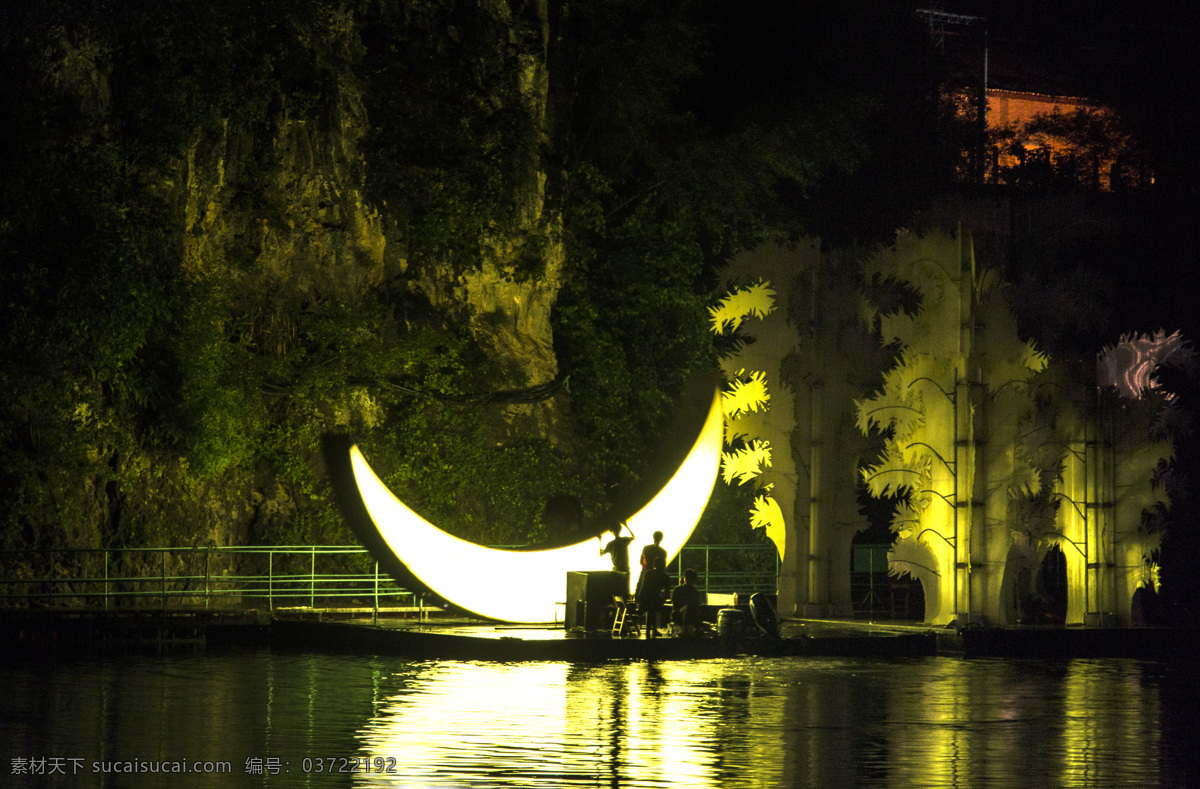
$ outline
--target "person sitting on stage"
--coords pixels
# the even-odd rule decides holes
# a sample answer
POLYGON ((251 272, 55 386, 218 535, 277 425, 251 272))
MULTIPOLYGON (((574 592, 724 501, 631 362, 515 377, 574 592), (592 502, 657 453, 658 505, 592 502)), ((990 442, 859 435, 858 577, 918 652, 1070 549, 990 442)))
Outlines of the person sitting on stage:
MULTIPOLYGON (((663 538, 663 534, 660 530, 653 533, 654 543, 643 547, 640 558, 640 573, 635 589, 640 589, 642 584, 642 577, 654 564, 654 560, 657 556, 662 558, 664 571, 665 571, 667 559, 667 551, 660 544, 663 538)), ((667 586, 666 591, 670 591, 670 586, 667 586)))
POLYGON ((684 582, 673 590, 671 598, 672 602, 672 621, 682 635, 694 634, 698 630, 701 619, 701 612, 704 602, 704 595, 695 584, 697 574, 694 568, 687 568, 684 573, 684 582))
POLYGON ((639 579, 636 594, 636 600, 639 611, 645 614, 646 639, 654 638, 659 634, 658 630, 660 614, 664 607, 667 591, 670 587, 671 580, 665 570, 663 557, 655 556, 651 567, 643 572, 639 579))

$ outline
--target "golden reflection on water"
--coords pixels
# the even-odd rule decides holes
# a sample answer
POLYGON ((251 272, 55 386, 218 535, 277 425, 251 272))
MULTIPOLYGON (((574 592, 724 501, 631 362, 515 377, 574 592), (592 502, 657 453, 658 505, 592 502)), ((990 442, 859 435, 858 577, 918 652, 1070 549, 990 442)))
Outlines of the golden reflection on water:
POLYGON ((1145 694, 1133 664, 1125 663, 1124 670, 1116 675, 1101 661, 1074 661, 1068 670, 1064 685, 1064 720, 1062 749, 1064 756, 1059 784, 1065 786, 1115 786, 1129 767, 1122 755, 1136 755, 1136 764, 1132 766, 1149 779, 1160 771, 1161 707, 1158 694, 1145 694), (1107 704, 1097 705, 1092 701, 1102 692, 1107 704))
POLYGON ((435 665, 402 693, 387 700, 362 734, 368 757, 397 757, 403 775, 369 777, 372 785, 412 786, 534 781, 562 785, 593 785, 598 782, 627 786, 713 786, 718 774, 762 762, 754 776, 773 785, 779 777, 774 741, 756 741, 731 764, 722 745, 743 725, 738 720, 775 721, 782 717, 781 694, 755 691, 750 680, 727 669, 713 682, 712 663, 645 663, 575 666, 564 664, 527 664, 499 665, 452 663, 435 665), (726 704, 730 696, 740 698, 737 704, 726 704))
POLYGON ((1157 688, 1142 679, 1142 665, 1131 661, 1079 661, 1055 664, 947 659, 912 661, 807 661, 768 659, 595 665, 446 663, 432 665, 401 693, 386 699, 360 735, 366 757, 397 757, 401 775, 363 777, 359 784, 375 786, 711 786, 734 787, 821 786, 967 787, 989 785, 1112 787, 1157 784, 1161 730, 1157 688))
POLYGON ((1157 748, 1161 735, 1158 689, 1143 682, 1142 665, 1132 661, 1075 661, 1064 663, 948 660, 930 663, 916 687, 898 686, 890 693, 889 718, 896 724, 892 739, 896 752, 925 756, 891 761, 888 770, 894 785, 965 787, 978 785, 982 777, 1008 777, 1019 783, 1034 786, 1108 787, 1156 785, 1161 766, 1157 748))

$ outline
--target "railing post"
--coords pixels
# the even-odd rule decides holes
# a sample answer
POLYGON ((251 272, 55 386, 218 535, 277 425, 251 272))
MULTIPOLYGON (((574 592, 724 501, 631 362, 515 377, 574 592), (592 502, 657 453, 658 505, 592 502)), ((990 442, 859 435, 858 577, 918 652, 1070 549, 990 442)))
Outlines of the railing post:
POLYGON ((268 594, 269 610, 273 612, 273 550, 269 550, 268 553, 269 560, 268 573, 268 594))
POLYGON ((210 583, 210 561, 211 551, 209 547, 205 547, 205 591, 204 595, 205 609, 207 612, 209 609, 210 583))
POLYGON ((316 545, 311 545, 311 561, 310 584, 310 608, 315 608, 315 573, 316 545))
POLYGON ((164 615, 167 608, 167 593, 166 570, 166 552, 164 549, 160 554, 162 558, 161 563, 162 602, 162 608, 164 615))
POLYGON ((108 560, 109 552, 105 548, 104 555, 104 609, 107 613, 109 609, 109 601, 110 597, 109 593, 108 560))

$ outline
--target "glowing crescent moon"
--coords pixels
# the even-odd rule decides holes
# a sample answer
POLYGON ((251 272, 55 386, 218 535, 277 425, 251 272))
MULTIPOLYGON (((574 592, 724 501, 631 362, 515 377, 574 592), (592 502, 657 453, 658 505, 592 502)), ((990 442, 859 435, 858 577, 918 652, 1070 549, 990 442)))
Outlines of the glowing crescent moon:
MULTIPOLYGON (((567 571, 611 570, 611 559, 600 555, 596 538, 556 549, 521 551, 488 548, 454 537, 420 517, 396 497, 374 473, 356 444, 350 447, 351 470, 364 507, 387 548, 421 582, 450 603, 483 617, 507 622, 532 623, 556 621, 554 602, 564 600, 567 571)), ((637 537, 648 542, 653 531, 662 531, 669 561, 675 557, 690 537, 708 501, 719 470, 723 433, 723 416, 719 391, 714 393, 702 429, 683 462, 658 493, 626 522, 637 537)))

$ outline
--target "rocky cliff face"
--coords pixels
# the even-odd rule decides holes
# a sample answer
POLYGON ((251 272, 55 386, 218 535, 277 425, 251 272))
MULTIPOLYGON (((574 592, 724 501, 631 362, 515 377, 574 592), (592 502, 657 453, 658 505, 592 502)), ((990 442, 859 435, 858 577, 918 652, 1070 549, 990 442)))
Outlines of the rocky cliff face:
MULTIPOLYGON (((345 16, 310 37, 314 59, 337 63, 322 117, 295 117, 284 102, 270 122, 272 137, 265 141, 258 130, 223 123, 218 135, 197 139, 188 151, 184 168, 183 266, 193 276, 214 275, 236 283, 234 308, 262 316, 254 324, 267 350, 283 351, 295 335, 294 314, 312 302, 334 299, 354 304, 373 292, 398 288, 424 297, 433 309, 467 325, 476 344, 504 375, 494 381, 494 389, 516 390, 548 384, 558 373, 550 321, 564 259, 560 217, 546 206, 546 174, 538 152, 546 138, 547 86, 545 6, 533 3, 524 19, 516 19, 506 2, 493 2, 476 9, 490 27, 508 29, 508 44, 523 38, 517 71, 500 77, 517 88, 494 102, 520 100, 505 110, 522 113, 532 133, 523 139, 508 186, 507 215, 476 236, 455 239, 466 252, 455 255, 415 254, 405 224, 411 220, 407 206, 393 208, 368 194, 370 163, 360 144, 374 122, 366 107, 357 29, 345 16), (246 188, 258 193, 244 200, 246 188)), ((498 410, 508 429, 495 436, 560 437, 561 413, 552 403, 506 405, 498 410)), ((294 507, 286 487, 267 485, 252 490, 246 514, 256 520, 289 517, 294 507)), ((345 426, 366 418, 379 406, 370 396, 349 398, 336 419, 345 426)))
MULTIPOLYGON (((367 168, 360 142, 373 123, 364 105, 362 82, 355 73, 353 51, 359 46, 352 22, 344 20, 348 27, 314 44, 313 58, 319 58, 323 47, 344 49, 339 59, 345 66, 332 84, 335 95, 324 99, 329 116, 319 119, 293 116, 285 105, 270 121, 272 139, 260 139, 260 131, 223 123, 217 135, 197 139, 188 149, 182 186, 186 206, 182 226, 184 267, 195 275, 211 273, 238 278, 247 299, 317 294, 353 300, 365 292, 402 279, 409 290, 422 293, 434 307, 466 316, 479 344, 516 373, 510 387, 531 386, 553 379, 557 372, 549 320, 564 259, 560 217, 546 209, 546 176, 537 151, 546 136, 547 68, 543 52, 519 55, 520 73, 509 76, 519 84, 520 108, 535 129, 520 155, 508 222, 476 238, 459 238, 473 264, 427 257, 413 271, 401 217, 367 198, 367 168), (537 261, 536 277, 514 278, 513 272, 531 258, 537 261), (248 188, 259 192, 249 204, 242 193, 248 188)), ((494 23, 513 23, 507 3, 489 3, 479 13, 492 14, 494 23)))

